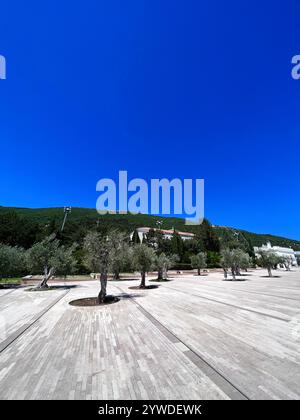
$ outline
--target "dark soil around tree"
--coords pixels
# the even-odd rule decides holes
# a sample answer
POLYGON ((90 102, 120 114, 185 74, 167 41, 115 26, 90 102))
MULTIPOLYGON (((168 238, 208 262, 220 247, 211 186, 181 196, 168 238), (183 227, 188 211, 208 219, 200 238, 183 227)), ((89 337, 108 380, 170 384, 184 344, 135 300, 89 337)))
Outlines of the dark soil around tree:
POLYGON ((227 278, 228 279, 223 278, 223 281, 232 282, 240 282, 249 281, 248 279, 244 278, 235 278, 237 279, 227 278))
POLYGON ((13 283, 3 283, 1 284, 0 285, 0 289, 13 289, 20 288, 20 285, 13 283))
POLYGON ((121 300, 119 298, 112 296, 107 296, 104 302, 100 304, 97 297, 91 297, 79 299, 70 302, 68 303, 72 306, 81 307, 92 307, 94 306, 101 307, 109 305, 116 303, 117 303, 121 300))
POLYGON ((151 279, 153 280, 149 280, 149 282, 157 282, 159 283, 170 282, 173 280, 171 279, 151 279))
POLYGON ((144 287, 138 286, 133 286, 129 287, 129 289, 134 290, 147 290, 156 289, 160 286, 156 285, 149 285, 144 287))
POLYGON ((109 283, 110 281, 119 282, 133 281, 137 281, 139 279, 135 278, 121 278, 119 279, 108 279, 109 283))
POLYGON ((35 287, 27 289, 25 290, 28 292, 41 292, 57 290, 67 290, 78 287, 79 286, 73 285, 71 286, 50 286, 41 288, 35 287))

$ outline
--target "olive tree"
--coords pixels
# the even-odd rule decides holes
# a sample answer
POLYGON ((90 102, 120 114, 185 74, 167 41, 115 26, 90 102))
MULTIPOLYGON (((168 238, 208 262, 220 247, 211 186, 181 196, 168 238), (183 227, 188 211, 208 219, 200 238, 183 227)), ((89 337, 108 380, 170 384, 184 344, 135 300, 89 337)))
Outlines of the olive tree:
POLYGON ((101 303, 105 302, 107 294, 107 287, 108 273, 113 272, 115 278, 119 278, 119 274, 122 268, 127 264, 130 257, 126 235, 116 230, 112 230, 106 235, 102 235, 97 232, 91 232, 87 234, 84 240, 84 245, 83 247, 85 256, 84 261, 85 266, 93 272, 96 272, 100 274, 100 291, 98 297, 98 302, 101 303))
POLYGON ((84 247, 85 255, 84 262, 87 268, 94 272, 100 273, 100 291, 98 295, 98 302, 102 304, 105 300, 107 293, 107 281, 108 273, 110 265, 110 257, 111 249, 109 241, 107 236, 103 236, 99 233, 95 232, 91 232, 86 235, 84 241, 84 247))
POLYGON ((258 259, 258 264, 262 267, 267 269, 269 277, 273 277, 272 270, 274 268, 282 261, 281 258, 274 253, 269 251, 261 250, 260 250, 258 254, 259 254, 258 259))
POLYGON ((9 245, 0 244, 0 278, 7 278, 16 276, 21 275, 26 271, 26 267, 25 252, 23 248, 9 246, 9 245))
POLYGON ((224 272, 224 278, 227 279, 228 277, 228 270, 230 269, 231 265, 231 250, 227 248, 226 248, 221 251, 221 258, 220 262, 224 272))
POLYGON ((133 247, 133 267, 141 273, 141 281, 140 288, 142 289, 146 287, 145 280, 146 282, 146 273, 155 267, 156 256, 155 252, 153 248, 149 247, 145 244, 138 244, 133 247))
POLYGON ((240 249, 235 249, 231 251, 233 251, 234 271, 236 275, 241 275, 240 270, 246 270, 250 267, 251 263, 251 259, 248 253, 247 253, 240 249))
POLYGON ((55 238, 54 234, 35 244, 27 251, 27 263, 29 270, 36 274, 43 273, 43 277, 42 280, 38 286, 38 288, 43 289, 47 288, 49 279, 55 274, 61 274, 65 276, 68 274, 72 274, 75 270, 76 265, 76 261, 73 255, 74 248, 69 249, 64 246, 60 246, 59 240, 55 238))
POLYGON ((204 252, 200 252, 197 254, 190 257, 191 261, 192 267, 197 269, 199 277, 201 274, 201 269, 203 269, 207 267, 207 254, 204 252))
POLYGON ((53 257, 52 260, 52 265, 54 268, 54 274, 57 275, 62 276, 65 278, 69 275, 73 274, 76 272, 77 266, 77 262, 74 256, 74 253, 76 249, 76 245, 74 243, 72 246, 68 248, 64 246, 62 246, 58 247, 57 251, 53 257))
POLYGON ((221 264, 223 268, 224 272, 224 276, 226 279, 230 268, 233 280, 235 280, 236 276, 240 275, 240 269, 247 269, 250 265, 250 259, 249 255, 240 249, 233 249, 231 250, 227 248, 221 251, 221 264))
POLYGON ((120 279, 120 271, 130 270, 132 258, 132 251, 129 245, 129 239, 127 234, 116 230, 114 230, 109 233, 109 241, 111 249, 110 252, 110 269, 113 274, 115 280, 120 279))
POLYGON ((291 268, 293 264, 293 258, 290 256, 283 256, 285 257, 281 257, 281 262, 284 266, 286 270, 287 271, 291 271, 291 268))
POLYGON ((174 254, 168 257, 165 253, 161 253, 161 254, 157 256, 154 263, 156 268, 158 272, 158 280, 163 280, 167 279, 168 275, 168 271, 171 267, 175 265, 178 260, 178 256, 174 254))

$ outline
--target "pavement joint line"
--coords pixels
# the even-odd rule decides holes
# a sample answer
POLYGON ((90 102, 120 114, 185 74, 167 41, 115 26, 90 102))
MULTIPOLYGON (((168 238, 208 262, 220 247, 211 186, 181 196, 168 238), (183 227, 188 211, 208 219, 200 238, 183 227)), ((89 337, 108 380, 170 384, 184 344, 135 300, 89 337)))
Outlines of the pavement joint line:
POLYGON ((0 354, 3 352, 12 344, 19 338, 28 330, 38 321, 52 308, 64 297, 69 293, 68 289, 64 294, 57 299, 40 312, 38 314, 33 320, 32 322, 27 323, 23 326, 18 329, 3 341, 0 344, 0 354))
MULTIPOLYGON (((11 290, 6 293, 0 295, 0 299, 1 298, 10 294, 16 291, 17 289, 18 291, 18 288, 14 288, 16 289, 11 290)), ((5 289, 0 289, 0 290, 4 290, 5 289)))
POLYGON ((263 312, 257 311, 254 310, 246 307, 240 307, 240 306, 224 302, 220 300, 215 299, 206 297, 198 294, 184 292, 182 290, 167 286, 161 286, 161 287, 172 290, 176 290, 176 291, 184 294, 188 294, 191 296, 197 297, 217 303, 231 307, 245 311, 251 312, 263 316, 268 317, 282 321, 287 323, 291 321, 278 316, 268 314, 263 312))
POLYGON ((227 378, 194 350, 194 349, 184 342, 175 334, 164 325, 156 318, 149 312, 128 293, 120 288, 119 286, 113 285, 116 288, 123 294, 127 295, 130 299, 131 302, 135 304, 138 308, 166 338, 174 344, 180 343, 188 350, 182 350, 182 353, 195 365, 211 380, 228 396, 232 399, 241 400, 250 400, 250 398, 245 394, 227 378))
POLYGON ((266 296, 275 297, 281 299, 286 299, 295 301, 300 302, 300 299, 297 299, 289 297, 275 295, 266 293, 262 293, 251 291, 246 290, 230 289, 233 291, 244 292, 254 294, 266 296))
MULTIPOLYGON (((275 295, 262 292, 263 293, 252 291, 247 290, 243 289, 243 290, 231 288, 229 289, 223 289, 226 291, 230 290, 231 291, 238 292, 242 292, 242 293, 246 292, 247 293, 260 295, 274 297, 282 299, 286 299, 295 301, 300 302, 300 299, 297 299, 289 297, 275 295)), ((218 290, 222 290, 222 288, 221 287, 217 287, 218 290)), ((211 286, 206 283, 204 284, 206 285, 211 286)))

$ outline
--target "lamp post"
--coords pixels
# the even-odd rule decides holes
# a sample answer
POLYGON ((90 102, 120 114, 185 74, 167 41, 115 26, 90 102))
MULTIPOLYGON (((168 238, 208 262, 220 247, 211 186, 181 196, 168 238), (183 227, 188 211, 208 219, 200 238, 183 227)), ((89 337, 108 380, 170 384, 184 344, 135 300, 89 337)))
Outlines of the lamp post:
POLYGON ((64 229, 65 225, 68 214, 71 213, 71 207, 69 206, 65 207, 64 208, 64 217, 61 229, 61 233, 64 229))
POLYGON ((163 223, 163 221, 158 220, 156 221, 157 229, 160 230, 161 230, 161 227, 163 223))

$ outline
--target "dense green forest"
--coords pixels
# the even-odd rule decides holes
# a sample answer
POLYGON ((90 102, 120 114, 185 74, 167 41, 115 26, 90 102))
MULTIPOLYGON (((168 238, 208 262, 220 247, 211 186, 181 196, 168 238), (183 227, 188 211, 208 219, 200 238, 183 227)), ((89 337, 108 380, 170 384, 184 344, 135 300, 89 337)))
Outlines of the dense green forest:
MULTIPOLYGON (((31 250, 27 256, 39 252, 41 247, 59 247, 60 254, 56 254, 56 264, 62 272, 70 268, 77 273, 87 273, 84 247, 85 239, 89 233, 100 234, 100 238, 107 237, 115 230, 125 233, 125 237, 129 238, 129 233, 135 232, 130 243, 135 244, 140 242, 136 229, 143 226, 155 228, 159 220, 160 229, 173 229, 175 233, 171 239, 167 239, 158 231, 151 230, 143 240, 146 245, 156 248, 157 253, 172 257, 176 255, 176 269, 192 269, 191 261, 199 258, 199 254, 204 253, 208 268, 221 267, 221 256, 224 249, 244 251, 254 261, 253 245, 259 246, 269 240, 274 245, 292 246, 295 250, 300 250, 300 242, 270 235, 261 235, 227 227, 213 226, 206 218, 201 225, 186 226, 184 219, 174 218, 165 218, 154 216, 125 214, 127 215, 100 215, 93 209, 73 208, 67 219, 63 233, 61 230, 64 214, 63 208, 29 209, 0 207, 0 258, 0 268, 3 278, 5 272, 7 277, 25 271, 22 259, 26 250, 31 250), (194 239, 184 242, 177 231, 192 231, 195 235, 194 239)), ((30 259, 35 263, 36 257, 30 259)), ((37 270, 32 265, 32 270, 37 270)))
MULTIPOLYGON (((196 233, 199 226, 186 226, 183 219, 172 217, 160 217, 140 214, 136 215, 127 214, 125 215, 99 215, 95 209, 79 208, 72 208, 72 211, 68 218, 63 237, 66 242, 80 242, 87 230, 94 229, 108 230, 112 228, 118 228, 125 231, 130 232, 134 231, 137 227, 147 226, 155 228, 157 220, 161 220, 163 229, 174 229, 180 231, 188 231, 196 233)), ((28 248, 33 243, 47 235, 55 231, 59 231, 63 218, 63 208, 45 208, 37 209, 6 207, 0 207, 0 242, 14 245, 18 245, 28 248)), ((217 226, 213 226, 213 230, 221 242, 228 242, 238 240, 245 242, 246 239, 253 246, 260 246, 268 241, 275 245, 291 247, 296 250, 300 250, 300 241, 272 235, 268 234, 258 234, 234 228, 217 226)))

